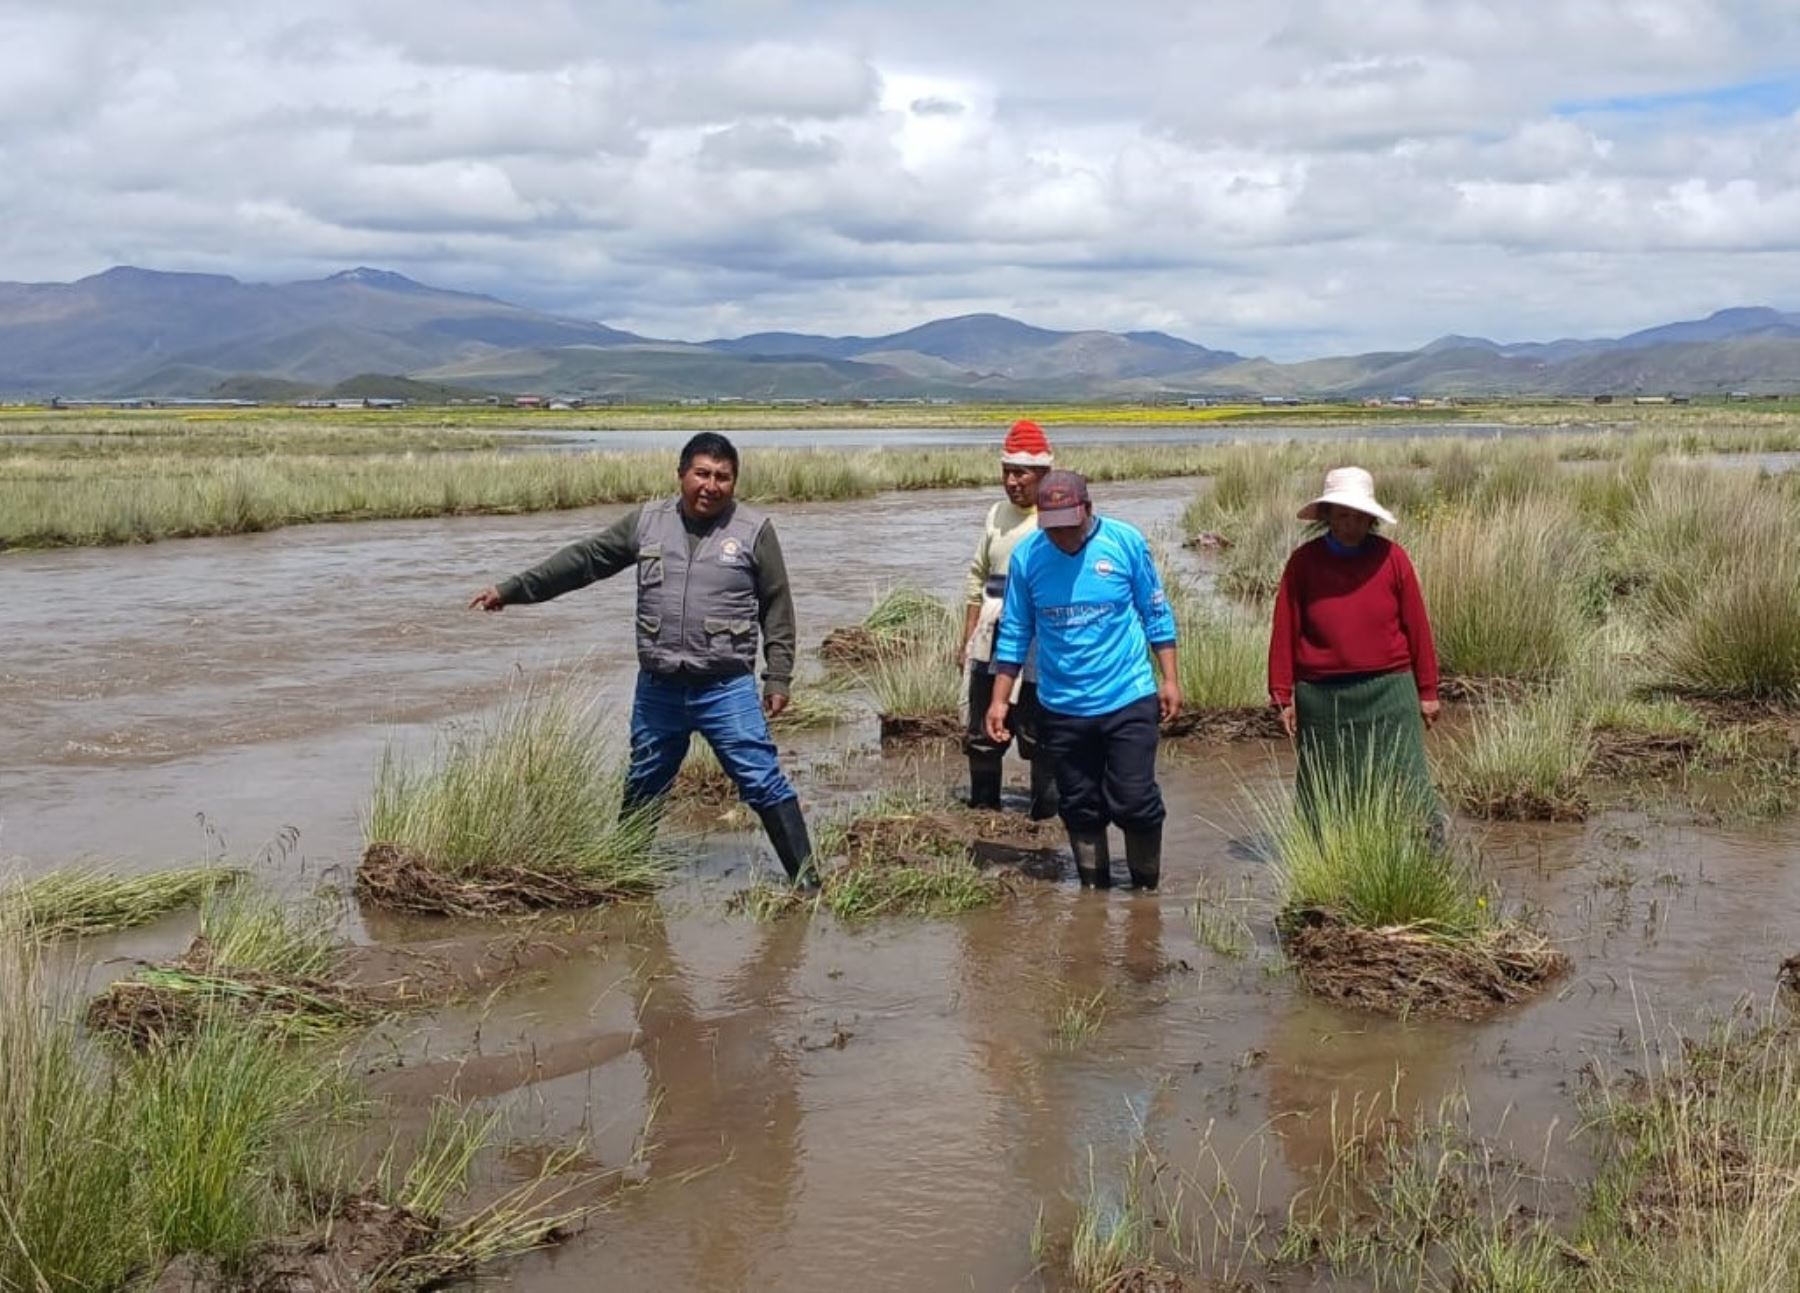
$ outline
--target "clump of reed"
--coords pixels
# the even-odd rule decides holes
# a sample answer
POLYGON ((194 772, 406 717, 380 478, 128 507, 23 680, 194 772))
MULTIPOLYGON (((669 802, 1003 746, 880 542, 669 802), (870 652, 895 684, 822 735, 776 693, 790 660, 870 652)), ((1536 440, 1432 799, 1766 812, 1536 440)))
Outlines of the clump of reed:
POLYGON ((966 701, 962 671, 957 666, 960 626, 951 624, 946 617, 918 630, 894 648, 882 650, 856 671, 859 683, 867 690, 879 714, 883 739, 955 738, 963 731, 962 711, 966 701))
POLYGON ((583 906, 649 894, 664 880, 671 861, 655 845, 653 812, 621 813, 623 776, 596 723, 595 704, 566 692, 543 693, 527 687, 487 720, 441 738, 430 765, 409 769, 391 747, 382 759, 365 821, 366 847, 355 884, 362 900, 399 909, 448 914, 488 914, 537 908, 583 906))
POLYGON ((1486 818, 1517 820, 1579 820, 1586 816, 1589 801, 1583 784, 1595 756, 1592 719, 1565 688, 1533 694, 1520 700, 1499 700, 1476 711, 1469 728, 1449 741, 1444 762, 1449 793, 1466 812, 1486 818))
POLYGON ((1653 650, 1655 684, 1671 691, 1720 700, 1792 704, 1800 700, 1800 558, 1788 543, 1777 547, 1737 552, 1713 568, 1689 601, 1666 609, 1653 650))
POLYGON ((1598 1158, 1598 1172, 1577 1191, 1578 1210, 1552 1215, 1534 1171, 1466 1131, 1467 1110, 1399 1118, 1385 1105, 1350 1112, 1334 1109, 1332 1157, 1314 1186, 1290 1208, 1287 1255, 1316 1254, 1341 1278, 1364 1279, 1377 1287, 1517 1290, 1521 1293, 1680 1293, 1704 1289, 1742 1293, 1800 1287, 1800 1035, 1786 1019, 1720 1029, 1704 1039, 1642 1037, 1639 1071, 1616 1077, 1602 1072, 1583 1100, 1582 1137, 1598 1158))
POLYGON ((1474 679, 1544 680, 1567 672, 1584 632, 1593 571, 1591 548, 1583 532, 1563 506, 1540 499, 1486 512, 1462 510, 1440 514, 1409 537, 1407 547, 1415 562, 1428 607, 1438 654, 1445 673, 1474 679))
POLYGON ((273 1034, 212 1016, 179 1045, 158 1045, 138 1054, 111 1057, 84 1044, 58 993, 44 982, 35 949, 13 945, 0 952, 0 1216, 0 1288, 115 1289, 179 1253, 208 1257, 229 1265, 243 1263, 259 1241, 284 1232, 294 1215, 293 1200, 280 1188, 287 1148, 318 1117, 333 1078, 322 1062, 283 1049, 273 1034))
POLYGON ((1266 623, 1232 607, 1183 604, 1177 612, 1179 677, 1183 698, 1182 712, 1163 729, 1166 736, 1191 736, 1217 740, 1274 739, 1282 735, 1277 716, 1270 703, 1267 688, 1268 629, 1266 623))
POLYGON ((819 905, 843 920, 856 921, 888 916, 948 917, 994 904, 1011 893, 1015 881, 1010 869, 978 866, 975 847, 990 815, 960 809, 926 792, 890 792, 859 808, 848 818, 824 823, 815 838, 815 857, 835 860, 820 868, 818 894, 810 895, 768 882, 753 884, 738 901, 740 908, 759 918, 769 918, 800 907, 819 905))
POLYGON ((212 864, 142 873, 120 873, 97 865, 65 868, 22 880, 0 892, 0 927, 27 931, 44 939, 60 939, 116 932, 149 924, 172 912, 194 906, 216 890, 237 882, 245 873, 240 869, 212 864))
POLYGON ((341 972, 344 950, 336 935, 336 916, 322 904, 292 907, 270 894, 242 886, 215 894, 202 904, 199 932, 187 952, 176 960, 142 966, 128 978, 114 983, 90 1003, 86 1019, 91 1029, 115 1035, 143 1048, 190 1036, 217 1018, 232 1015, 296 1036, 316 1037, 378 1020, 383 1008, 368 993, 346 984, 341 972))
POLYGON ((1431 798, 1391 772, 1385 760, 1372 756, 1357 767, 1330 766, 1314 770, 1304 800, 1291 794, 1265 799, 1257 807, 1270 845, 1279 898, 1278 927, 1289 959, 1307 989, 1357 1006, 1393 1013, 1428 1013, 1471 1016, 1526 996, 1567 967, 1567 959, 1534 932, 1500 918, 1469 864, 1440 842, 1431 798))

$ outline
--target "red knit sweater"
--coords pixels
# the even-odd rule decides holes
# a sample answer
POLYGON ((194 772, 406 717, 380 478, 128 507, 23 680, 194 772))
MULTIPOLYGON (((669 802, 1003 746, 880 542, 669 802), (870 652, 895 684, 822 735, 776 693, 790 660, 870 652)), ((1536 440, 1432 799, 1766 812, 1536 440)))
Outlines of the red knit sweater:
POLYGON ((1269 657, 1269 686, 1272 700, 1279 706, 1291 703, 1296 678, 1312 682, 1349 674, 1410 671, 1415 677, 1421 699, 1436 699, 1439 677, 1429 620, 1415 572, 1405 551, 1397 543, 1372 535, 1357 552, 1346 554, 1332 552, 1322 537, 1303 544, 1290 556, 1277 592, 1269 657))

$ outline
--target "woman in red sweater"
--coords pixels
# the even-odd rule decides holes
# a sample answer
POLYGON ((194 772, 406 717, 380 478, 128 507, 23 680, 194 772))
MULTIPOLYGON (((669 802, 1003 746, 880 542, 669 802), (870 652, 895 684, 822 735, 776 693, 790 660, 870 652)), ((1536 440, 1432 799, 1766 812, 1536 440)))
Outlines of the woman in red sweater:
POLYGON ((1308 799, 1315 778, 1331 769, 1351 778, 1363 775, 1371 758, 1392 759, 1394 773, 1415 787, 1426 803, 1432 794, 1422 735, 1439 714, 1437 662, 1426 608, 1412 564, 1400 545, 1374 533, 1378 522, 1394 523, 1394 517, 1377 502, 1370 473, 1346 466, 1328 472, 1322 494, 1299 511, 1300 519, 1320 521, 1325 532, 1296 548, 1286 565, 1276 597, 1269 657, 1269 690, 1286 732, 1298 742, 1300 791, 1308 799))

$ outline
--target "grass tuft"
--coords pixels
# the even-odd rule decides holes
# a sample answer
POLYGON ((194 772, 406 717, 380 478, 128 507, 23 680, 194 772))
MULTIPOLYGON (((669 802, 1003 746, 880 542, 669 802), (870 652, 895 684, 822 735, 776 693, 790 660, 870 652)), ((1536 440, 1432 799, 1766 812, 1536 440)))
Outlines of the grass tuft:
POLYGON ((1591 720, 1581 713, 1567 690, 1538 693, 1519 701, 1500 701, 1478 709, 1468 730, 1449 741, 1444 765, 1449 793, 1464 810, 1481 817, 1512 820, 1580 820, 1586 816, 1588 800, 1583 784, 1595 756, 1591 720))
POLYGON ((1441 665, 1446 673, 1470 678, 1549 679, 1567 672, 1576 656, 1584 626, 1584 605, 1593 575, 1591 547, 1571 515, 1558 505, 1535 499, 1491 512, 1457 511, 1439 515, 1409 538, 1408 551, 1415 561, 1426 599, 1441 665))
POLYGON ((382 760, 364 829, 370 844, 358 877, 358 893, 370 901, 414 910, 480 913, 543 906, 581 905, 648 894, 662 882, 670 865, 666 854, 654 847, 655 820, 650 812, 621 816, 622 775, 596 729, 594 706, 563 693, 540 694, 528 688, 488 721, 440 740, 433 762, 422 770, 407 769, 391 747, 382 760))
POLYGON ((137 874, 122 874, 98 867, 65 868, 25 880, 0 893, 0 926, 23 929, 48 940, 116 932, 148 924, 174 911, 193 906, 215 891, 236 882, 245 874, 241 869, 208 865, 137 874))

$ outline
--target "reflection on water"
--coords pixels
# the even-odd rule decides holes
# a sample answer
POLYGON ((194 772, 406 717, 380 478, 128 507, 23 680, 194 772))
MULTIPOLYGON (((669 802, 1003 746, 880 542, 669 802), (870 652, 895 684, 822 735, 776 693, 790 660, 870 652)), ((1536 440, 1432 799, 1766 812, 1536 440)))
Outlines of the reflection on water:
MULTIPOLYGON (((1220 956, 1197 939, 1188 906, 1201 878, 1269 900, 1270 884, 1248 847, 1244 790, 1286 776, 1281 750, 1259 746, 1169 754, 1162 772, 1169 809, 1163 889, 1155 897, 1041 884, 1009 904, 953 921, 840 925, 824 915, 761 925, 723 910, 762 842, 728 833, 693 842, 690 873, 655 905, 595 914, 548 970, 501 994, 458 1004, 368 1050, 372 1084, 412 1120, 447 1088, 501 1111, 521 1146, 580 1139, 591 1160, 644 1180, 565 1247, 527 1257, 506 1272, 521 1289, 647 1288, 840 1290, 1036 1287, 1028 1241, 1040 1211, 1054 1230, 1093 1177, 1106 1190, 1138 1138, 1197 1179, 1214 1170, 1272 1214, 1329 1159, 1333 1110, 1392 1098, 1404 1113, 1466 1088, 1477 1129, 1501 1128, 1518 1155, 1556 1177, 1583 1167, 1565 1141, 1574 1075, 1591 1056, 1632 1063, 1643 1018, 1678 1022, 1768 989, 1800 894, 1793 827, 1743 834, 1616 811, 1583 825, 1490 828, 1477 834, 1506 893, 1544 913, 1577 966, 1553 994, 1480 1025, 1369 1018, 1304 998, 1273 955, 1266 906, 1251 913, 1260 946, 1244 960, 1220 956), (1055 1018, 1067 999, 1097 995, 1106 1014, 1086 1043, 1059 1046, 1055 1018)), ((375 757, 392 733, 417 743, 435 723, 479 711, 501 693, 515 667, 537 674, 559 661, 621 694, 632 665, 621 624, 631 590, 617 584, 496 617, 463 612, 467 592, 617 515, 605 508, 553 516, 330 526, 134 549, 23 555, 0 563, 0 604, 11 608, 0 683, 0 851, 46 866, 88 853, 156 863, 209 848, 206 826, 242 853, 290 822, 302 830, 302 854, 267 861, 294 888, 355 857, 358 813, 375 757)), ((907 578, 952 595, 989 491, 778 508, 808 644, 866 609, 873 585, 907 578)), ((1151 528, 1175 518, 1190 486, 1168 482, 1106 488, 1100 506, 1151 528)), ((848 773, 863 784, 954 781, 959 761, 871 756, 848 773)), ((87 953, 146 955, 181 943, 192 926, 180 920, 87 953)), ((439 923, 380 918, 357 930, 383 942, 441 936, 439 923)), ((871 738, 867 725, 793 743, 801 755, 871 738)))

